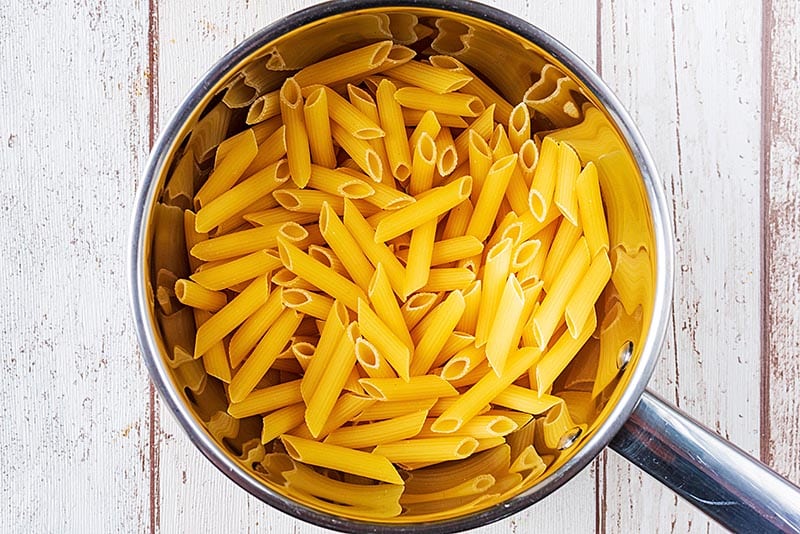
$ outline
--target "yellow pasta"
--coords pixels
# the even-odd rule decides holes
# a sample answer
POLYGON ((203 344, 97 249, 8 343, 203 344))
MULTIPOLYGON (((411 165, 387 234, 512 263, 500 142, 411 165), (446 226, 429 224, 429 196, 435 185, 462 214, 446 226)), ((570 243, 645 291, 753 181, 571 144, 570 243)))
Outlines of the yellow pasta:
POLYGON ((523 142, 519 149, 518 154, 519 156, 518 163, 522 171, 525 182, 529 187, 532 185, 534 173, 538 165, 539 157, 539 149, 536 144, 531 138, 523 142))
POLYGON ((493 373, 487 373, 476 383, 465 392, 459 396, 458 400, 448 409, 430 426, 434 432, 455 432, 476 415, 489 402, 509 386, 532 366, 541 355, 541 351, 532 347, 525 347, 510 355, 501 377, 493 373))
POLYGON ((358 244, 360 248, 369 259, 373 266, 383 265, 393 289, 398 295, 403 293, 404 289, 405 271, 396 257, 385 244, 377 240, 373 229, 350 200, 344 200, 344 224, 358 244))
MULTIPOLYGON (((454 115, 435 113, 436 119, 441 127, 456 128, 465 128, 469 126, 467 122, 461 117, 454 115)), ((427 111, 402 108, 402 113, 403 121, 405 126, 416 126, 421 122, 423 117, 427 111)))
POLYGON ((294 310, 288 309, 283 311, 267 332, 241 367, 232 378, 229 390, 229 396, 232 402, 241 402, 249 395, 276 359, 299 325, 303 316, 294 310))
POLYGON ((361 379, 360 382, 367 394, 372 398, 381 401, 409 401, 458 395, 457 391, 446 381, 436 375, 425 375, 423 376, 413 376, 407 381, 401 378, 371 379, 361 379))
POLYGON ((437 157, 436 145, 430 135, 423 133, 414 147, 411 174, 408 185, 408 193, 412 195, 418 195, 428 190, 432 187, 433 178, 437 157))
POLYGON ((383 63, 388 56, 392 48, 392 41, 382 41, 335 56, 309 65, 300 70, 294 77, 301 86, 308 86, 314 84, 331 85, 372 71, 383 63))
POLYGON ((467 198, 471 190, 472 180, 468 175, 445 186, 434 188, 424 194, 419 196, 413 205, 393 211, 378 223, 375 232, 375 241, 385 242, 405 233, 425 222, 432 220, 448 211, 467 198))
POLYGON ((305 102, 303 110, 305 123, 307 127, 310 153, 312 162, 323 167, 332 168, 336 167, 336 156, 332 140, 327 92, 321 86, 309 94, 305 102))
MULTIPOLYGON (((250 352, 278 317, 283 309, 280 291, 273 291, 262 305, 257 308, 240 326, 233 335, 229 346, 230 358, 232 367, 236 368, 250 352)), ((246 293, 242 292, 239 297, 246 293)))
POLYGON ((473 131, 479 135, 485 140, 488 140, 492 134, 494 123, 494 115, 495 105, 490 105, 473 121, 469 125, 469 127, 460 133, 454 142, 458 161, 465 161, 468 153, 469 132, 473 131))
POLYGON ((244 172, 242 176, 250 176, 285 156, 287 152, 286 137, 286 126, 282 125, 266 139, 258 145, 258 150, 254 158, 244 172))
POLYGON ((582 231, 581 228, 574 226, 571 222, 566 219, 562 219, 548 252, 543 267, 541 278, 544 282, 545 290, 549 291, 556 274, 561 271, 565 261, 580 239, 582 231))
POLYGON ((436 304, 439 300, 439 295, 431 292, 418 292, 410 297, 401 308, 401 312, 408 329, 413 329, 436 304))
POLYGON ((581 237, 578 241, 560 271, 558 276, 554 280, 551 287, 532 319, 534 335, 540 349, 544 350, 559 323, 563 320, 565 308, 570 298, 589 267, 590 260, 585 238, 581 237))
POLYGON ((195 204, 202 207, 232 187, 243 174, 258 152, 258 147, 252 128, 251 128, 223 142, 229 146, 226 157, 222 159, 195 196, 195 204))
MULTIPOLYGON (((189 256, 189 266, 191 271, 195 271, 200 267, 203 262, 196 258, 191 256, 190 252, 194 245, 209 238, 206 233, 196 232, 195 223, 196 218, 195 213, 188 209, 184 210, 184 223, 183 225, 186 250, 189 256)), ((205 285, 201 284, 208 289, 214 290, 216 288, 211 288, 205 285)), ((174 289, 174 282, 168 285, 174 289)), ((198 281, 190 276, 195 282, 198 281)))
POLYGON ((295 78, 289 77, 280 88, 280 102, 281 114, 286 130, 286 138, 287 156, 290 174, 293 182, 300 188, 305 186, 310 176, 310 168, 311 160, 309 144, 303 109, 303 101, 300 86, 295 78))
POLYGON ((474 336, 465 332, 454 330, 448 337, 433 363, 431 368, 436 368, 443 365, 458 352, 469 346, 474 346, 474 336))
POLYGON ((223 293, 209 290, 190 280, 181 279, 176 281, 174 288, 175 297, 183 304, 195 308, 214 312, 219 310, 225 306, 227 302, 227 296, 223 293))
POLYGON ((554 193, 554 203, 566 219, 576 226, 580 224, 578 212, 578 203, 575 188, 577 178, 580 172, 580 161, 575 151, 568 145, 562 142, 559 146, 558 157, 558 172, 556 182, 556 187, 554 193))
POLYGON ((525 103, 520 103, 513 108, 508 123, 508 134, 511 147, 514 152, 519 152, 523 143, 531 138, 531 120, 529 108, 525 103))
POLYGON ((384 132, 377 123, 344 98, 334 91, 324 86, 322 90, 326 92, 330 119, 345 128, 356 138, 366 140, 378 138, 384 136, 384 132))
POLYGON ((386 150, 391 167, 391 174, 399 180, 404 181, 409 178, 411 171, 411 155, 407 136, 403 123, 400 105, 395 98, 397 89, 390 80, 382 80, 377 88, 376 99, 381 126, 385 133, 384 139, 386 150))
POLYGON ((410 493, 406 492, 400 497, 400 502, 405 505, 409 505, 419 503, 436 502, 451 498, 472 496, 483 494, 495 484, 495 478, 490 474, 481 474, 471 479, 441 491, 426 493, 410 493))
POLYGON ((359 299, 366 300, 366 295, 360 288, 350 281, 311 257, 284 239, 278 237, 278 248, 281 259, 285 266, 299 277, 318 287, 336 299, 340 300, 352 310, 357 310, 359 299))
POLYGON ((421 411, 428 413, 437 402, 437 398, 424 399, 404 401, 375 401, 352 419, 353 422, 374 421, 389 419, 406 415, 421 411))
POLYGON ((367 292, 372 306, 380 318, 384 321, 386 325, 409 349, 413 349, 413 342, 401 310, 393 292, 383 264, 379 263, 376 268, 368 286, 367 292))
POLYGON ((441 462, 466 458, 472 454, 479 447, 476 439, 464 436, 455 436, 453 437, 440 437, 404 440, 375 446, 373 453, 384 457, 395 463, 430 462, 441 462))
POLYGON ((396 210, 414 203, 416 200, 414 197, 385 184, 384 182, 370 184, 376 193, 365 198, 364 201, 374 205, 384 210, 396 210))
MULTIPOLYGON (((505 436, 515 431, 520 425, 512 419, 504 415, 490 414, 492 415, 477 415, 471 419, 456 431, 447 435, 470 436, 478 439, 482 439, 501 436, 505 436)), ((419 437, 429 437, 442 436, 442 432, 435 432, 431 430, 431 426, 435 419, 428 419, 422 429, 419 433, 419 437)), ((531 415, 523 414, 528 418, 526 421, 530 419, 531 415)))
POLYGON ((401 106, 412 109, 423 110, 431 110, 437 113, 468 117, 475 117, 485 110, 485 104, 476 96, 457 93, 439 94, 417 87, 404 87, 396 90, 394 97, 401 106))
MULTIPOLYGON (((207 374, 215 377, 226 383, 230 383, 231 379, 231 369, 226 351, 224 345, 221 340, 214 344, 205 351, 202 356, 203 360, 203 366, 207 374)), ((193 309, 196 324, 200 327, 206 323, 212 316, 210 312, 199 309, 193 309)))
POLYGON ((426 111, 421 117, 414 130, 409 136, 409 147, 411 152, 413 153, 422 135, 423 134, 427 134, 431 139, 435 140, 441 130, 441 125, 438 120, 436 114, 432 111, 426 111))
POLYGON ((560 402, 560 398, 546 394, 538 394, 535 390, 511 384, 491 401, 493 404, 535 415, 538 415, 545 412, 560 402))
POLYGON ((405 380, 409 380, 409 369, 411 357, 411 351, 408 345, 401 340, 370 307, 365 300, 359 300, 357 309, 359 325, 362 335, 374 345, 386 359, 399 376, 405 380))
MULTIPOLYGON (((451 292, 443 302, 430 312, 431 327, 424 329, 416 345, 410 367, 410 375, 415 376, 420 376, 428 373, 435 359, 454 330, 463 313, 465 305, 463 297, 460 291, 456 290, 451 292)), ((412 339, 415 333, 412 332, 412 339)))
POLYGON ((448 93, 456 91, 472 81, 473 77, 462 73, 442 69, 432 65, 416 61, 411 61, 385 72, 386 75, 401 81, 427 90, 439 94, 448 93))
POLYGON ((428 281, 420 290, 427 293, 460 290, 465 290, 475 279, 475 273, 467 268, 455 267, 457 268, 433 268, 429 270, 428 281))
POLYGON ((327 316, 333 303, 333 299, 321 294, 298 288, 283 288, 281 292, 283 304, 287 307, 295 309, 309 316, 324 320, 327 316))
MULTIPOLYGON (((377 348, 371 342, 360 336, 356 341, 355 346, 355 351, 356 359, 360 367, 357 371, 359 374, 359 379, 361 374, 365 373, 367 377, 374 378, 395 378, 397 375, 388 362, 379 352, 377 348), (359 372, 363 369, 363 373, 359 372)), ((363 392, 363 388, 359 385, 360 390, 363 392)))
POLYGON ((492 164, 492 153, 485 139, 474 130, 469 130, 468 137, 469 170, 473 180, 473 188, 470 199, 474 206, 477 201, 480 193, 492 164))
POLYGON ((549 212, 555 190, 558 173, 559 145, 549 137, 545 137, 542 143, 539 159, 532 181, 529 197, 529 207, 535 218, 539 221, 543 221, 549 212))
POLYGON ((440 175, 444 177, 450 175, 456 168, 459 162, 454 142, 451 131, 449 127, 444 127, 439 131, 438 135, 434 138, 437 157, 436 167, 440 175))
POLYGON ((601 249, 600 253, 593 258, 587 271, 574 290, 565 307, 565 321, 570 333, 574 338, 578 337, 593 310, 595 303, 611 277, 611 265, 606 253, 601 249))
POLYGON ((568 332, 564 332, 561 336, 536 364, 533 374, 536 382, 536 389, 540 394, 545 392, 552 384, 555 379, 567 366, 595 330, 597 321, 595 313, 592 309, 588 319, 584 324, 583 328, 576 339, 568 332))
POLYGON ((362 452, 339 446, 321 443, 284 434, 281 439, 289 455, 295 460, 308 464, 333 469, 403 486, 403 480, 387 458, 377 454, 362 452))
POLYGON ((303 377, 301 385, 301 393, 304 400, 308 403, 320 380, 325 371, 325 362, 329 360, 337 345, 345 334, 345 329, 349 323, 349 314, 342 301, 334 301, 321 331, 314 355, 303 377))
POLYGON ((190 279, 209 290, 218 291, 255 278, 268 273, 278 268, 282 265, 279 258, 267 250, 261 250, 251 254, 202 270, 190 275, 190 279))
POLYGON ((341 261, 352 279, 363 290, 367 289, 374 271, 368 260, 361 250, 356 241, 345 226, 339 219, 327 203, 323 203, 319 218, 320 230, 327 243, 341 261))
POLYGON ((228 412, 233 418, 241 419, 263 413, 269 412, 301 402, 300 385, 300 379, 253 391, 245 398, 241 402, 229 404, 228 412))
POLYGON ((512 245, 511 239, 506 238, 490 249, 487 253, 482 283, 479 312, 475 332, 476 346, 482 346, 487 342, 492 322, 495 316, 496 312, 510 268, 512 245))
POLYGON ((341 428, 328 435, 324 442, 331 444, 358 449, 407 439, 417 435, 420 431, 426 419, 427 409, 383 421, 361 425, 341 428))
POLYGON ((513 273, 508 278, 499 300, 496 313, 488 333, 486 348, 486 356, 492 368, 497 375, 501 376, 505 366, 506 359, 511 350, 519 344, 519 334, 515 337, 515 329, 508 327, 517 323, 524 306, 524 296, 522 288, 513 273))
POLYGON ((261 171, 254 174, 231 189, 223 193, 203 206, 196 214, 195 225, 198 232, 208 232, 237 213, 251 204, 254 198, 262 197, 268 195, 287 181, 289 177, 289 170, 286 160, 279 160, 261 171))
POLYGON ((489 171, 476 203, 474 212, 467 229, 467 234, 472 235, 483 241, 488 237, 513 171, 516 165, 517 155, 513 154, 494 162, 489 171))
POLYGON ((277 410, 267 415, 262 418, 262 426, 261 443, 265 445, 298 425, 302 423, 306 406, 301 402, 277 410))
POLYGON ((246 123, 250 125, 261 123, 280 114, 280 106, 279 91, 275 90, 265 94, 255 99, 250 105, 246 119, 246 123))
MULTIPOLYGON (((350 101, 354 107, 370 119, 374 124, 380 124, 380 118, 377 106, 372 96, 361 88, 348 84, 347 88, 350 101)), ((383 137, 368 140, 369 145, 377 154, 381 162, 381 183, 389 185, 394 184, 394 178, 388 170, 391 168, 386 150, 386 148, 383 137)))
POLYGON ((411 235, 411 239, 408 251, 404 289, 402 296, 406 298, 411 294, 426 285, 429 277, 436 231, 436 220, 432 219, 413 229, 411 235))
MULTIPOLYGON (((307 404, 307 410, 305 410, 305 422, 314 437, 318 437, 324 426, 338 398, 355 363, 355 359, 353 325, 349 325, 335 349, 329 353, 329 358, 321 363, 325 366, 326 372, 322 374, 307 404)), ((319 353, 315 354, 315 358, 320 357, 319 353)))
POLYGON ((331 131, 334 139, 341 147, 373 181, 380 182, 385 171, 382 166, 382 162, 377 152, 371 147, 367 141, 356 137, 344 127, 334 122, 331 126, 331 131))
POLYGON ((597 171, 594 163, 589 161, 576 180, 576 193, 579 210, 581 226, 583 227, 590 253, 594 257, 602 250, 609 251, 609 239, 606 218, 603 206, 597 171))

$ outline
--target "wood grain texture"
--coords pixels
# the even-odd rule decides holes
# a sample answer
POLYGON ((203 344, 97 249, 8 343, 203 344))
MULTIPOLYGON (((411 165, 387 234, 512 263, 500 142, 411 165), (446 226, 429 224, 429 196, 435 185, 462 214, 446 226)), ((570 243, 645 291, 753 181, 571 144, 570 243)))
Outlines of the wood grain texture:
POLYGON ((147 152, 147 80, 145 76, 147 9, 139 2, 109 0, 103 4, 7 3, 0 9, 0 150, 0 346, 3 419, 0 532, 100 532, 143 531, 147 529, 149 456, 145 444, 149 430, 148 401, 149 381, 138 351, 130 316, 126 284, 127 232, 135 185, 147 152))
POLYGON ((800 482, 800 402, 797 391, 800 378, 800 241, 800 159, 797 154, 800 143, 800 75, 797 68, 800 63, 800 5, 794 0, 773 0, 765 4, 764 37, 764 162, 765 286, 764 342, 765 402, 762 408, 764 433, 762 447, 762 459, 796 484, 800 482))
MULTIPOLYGON (((746 0, 722 3, 660 2, 602 2, 602 74, 632 114, 652 152, 672 205, 676 244, 676 269, 672 324, 650 387, 691 415, 753 455, 759 452, 759 413, 760 329, 756 327, 760 312, 759 153, 760 131, 760 5, 746 0)), ((683 532, 720 531, 719 527, 650 477, 608 452, 605 530, 609 532, 683 532)))

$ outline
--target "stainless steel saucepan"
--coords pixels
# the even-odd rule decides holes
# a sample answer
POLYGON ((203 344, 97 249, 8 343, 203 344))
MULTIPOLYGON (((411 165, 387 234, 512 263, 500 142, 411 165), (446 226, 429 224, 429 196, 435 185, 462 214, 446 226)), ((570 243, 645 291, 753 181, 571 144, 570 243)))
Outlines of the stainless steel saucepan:
MULTIPOLYGON (((193 88, 167 124, 153 148, 135 204, 130 247, 130 293, 138 336, 152 381, 193 442, 212 463, 243 488, 271 506, 311 523, 348 532, 398 531, 419 532, 457 531, 481 526, 513 514, 548 496, 584 468, 608 445, 726 527, 735 531, 800 531, 800 489, 646 390, 660 351, 670 311, 673 279, 673 239, 669 212, 657 170, 641 136, 619 101, 594 71, 565 46, 535 26, 499 10, 465 0, 333 1, 299 11, 262 29, 224 56, 193 88), (173 348, 181 324, 158 307, 155 292, 157 280, 165 266, 178 276, 186 276, 181 227, 167 214, 172 200, 165 193, 166 181, 202 119, 225 94, 246 100, 254 89, 244 72, 255 60, 290 71, 332 54, 384 39, 457 57, 495 85, 509 101, 517 102, 547 64, 570 80, 564 86, 569 106, 557 98, 541 111, 542 121, 574 146, 583 161, 594 160, 599 169, 611 234, 611 252, 627 264, 635 287, 616 295, 624 306, 620 315, 629 321, 628 336, 620 342, 615 378, 598 398, 595 416, 580 434, 572 428, 562 437, 562 450, 541 479, 496 503, 487 499, 481 506, 427 519, 405 515, 385 521, 338 514, 288 496, 265 470, 247 463, 240 445, 215 437, 206 424, 214 406, 225 406, 224 390, 218 382, 197 369, 197 362, 176 359, 173 348)), ((279 83, 283 73, 277 70, 266 73, 279 83)), ((232 124, 243 119, 240 111, 229 116, 232 124)))

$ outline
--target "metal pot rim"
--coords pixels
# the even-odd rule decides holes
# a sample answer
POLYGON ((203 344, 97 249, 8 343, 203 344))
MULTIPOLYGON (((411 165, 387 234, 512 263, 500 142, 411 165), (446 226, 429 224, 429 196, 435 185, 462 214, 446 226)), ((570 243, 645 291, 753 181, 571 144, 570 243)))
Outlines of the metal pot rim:
POLYGON ((538 27, 504 11, 468 0, 361 0, 357 2, 326 2, 295 12, 259 30, 226 54, 194 86, 166 125, 153 146, 136 197, 130 234, 128 275, 129 291, 136 332, 147 369, 161 396, 195 445, 218 469, 244 489, 269 505, 306 522, 345 532, 372 532, 388 530, 395 532, 454 532, 485 525, 515 513, 542 499, 560 487, 590 463, 608 444, 634 410, 654 369, 665 334, 671 307, 673 260, 673 242, 671 217, 655 165, 640 133, 622 104, 596 73, 571 50, 538 27), (534 487, 494 506, 467 516, 421 524, 380 524, 345 519, 317 511, 293 501, 273 491, 245 471, 232 459, 222 452, 192 414, 173 387, 166 364, 160 355, 154 332, 154 322, 149 312, 144 262, 148 219, 153 207, 158 178, 181 129, 194 110, 220 78, 265 44, 288 32, 322 18, 357 10, 383 7, 427 8, 458 13, 487 21, 525 38, 553 56, 584 84, 603 105, 627 144, 641 174, 650 208, 654 235, 656 268, 653 314, 639 362, 633 370, 628 385, 606 419, 577 453, 554 473, 534 487))

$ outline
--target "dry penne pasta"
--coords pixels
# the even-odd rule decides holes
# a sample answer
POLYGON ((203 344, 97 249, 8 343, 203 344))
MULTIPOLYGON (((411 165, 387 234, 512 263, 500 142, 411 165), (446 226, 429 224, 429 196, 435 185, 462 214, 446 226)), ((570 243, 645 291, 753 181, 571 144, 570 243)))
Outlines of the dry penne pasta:
POLYGON ((191 390, 211 434, 251 467, 257 462, 265 483, 315 509, 379 520, 423 514, 434 522, 454 510, 477 510, 546 476, 560 446, 590 427, 619 381, 621 353, 638 344, 652 278, 652 256, 617 216, 623 199, 610 175, 627 171, 606 142, 596 146, 589 141, 599 123, 596 111, 557 68, 533 64, 519 75, 503 69, 501 49, 488 54, 482 37, 451 23, 391 12, 359 19, 373 31, 368 45, 351 42, 354 29, 344 24, 332 57, 322 50, 292 51, 278 44, 262 52, 258 62, 244 67, 176 153, 157 212, 153 294, 175 378, 191 390), (571 128, 539 131, 582 118, 586 120, 571 128), (449 48, 459 57, 425 55, 449 48), (528 77, 541 78, 527 93, 528 77), (230 105, 250 108, 231 114, 230 105), (514 87, 492 87, 500 80, 514 87))

